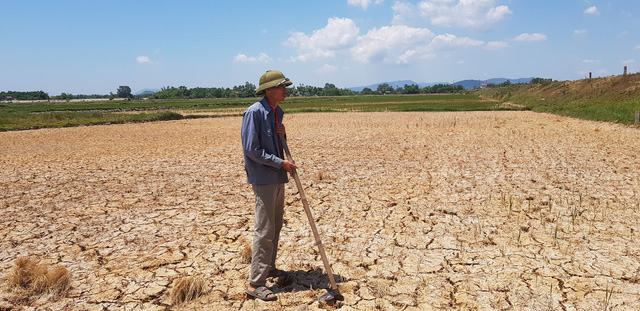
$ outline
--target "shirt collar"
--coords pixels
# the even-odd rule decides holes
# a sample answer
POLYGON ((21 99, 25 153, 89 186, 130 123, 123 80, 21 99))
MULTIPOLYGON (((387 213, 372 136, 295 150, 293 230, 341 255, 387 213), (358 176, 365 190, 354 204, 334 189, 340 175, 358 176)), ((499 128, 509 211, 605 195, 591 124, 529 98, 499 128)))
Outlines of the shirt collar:
MULTIPOLYGON (((267 112, 268 113, 272 113, 270 112, 274 110, 272 108, 269 104, 265 96, 260 102, 264 108, 267 112)), ((281 110, 280 106, 277 106, 277 110, 279 111, 281 110)))

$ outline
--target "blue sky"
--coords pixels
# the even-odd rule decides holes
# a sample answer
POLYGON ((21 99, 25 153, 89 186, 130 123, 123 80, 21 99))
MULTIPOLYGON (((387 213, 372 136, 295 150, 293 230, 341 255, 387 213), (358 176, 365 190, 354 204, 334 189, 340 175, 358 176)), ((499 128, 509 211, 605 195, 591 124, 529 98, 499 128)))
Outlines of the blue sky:
POLYGON ((0 91, 29 91, 42 90, 51 94, 114 94, 120 85, 129 85, 134 92, 147 88, 159 89, 164 86, 211 87, 230 87, 248 82, 258 85, 259 75, 270 69, 280 70, 296 84, 317 86, 332 83, 339 87, 363 86, 380 82, 409 79, 418 82, 453 82, 466 79, 542 77, 558 80, 584 79, 591 71, 595 77, 621 74, 625 64, 630 72, 640 72, 640 0, 601 1, 597 0, 437 0, 415 1, 364 0, 203 1, 172 1, 118 0, 102 1, 0 0, 0 91))

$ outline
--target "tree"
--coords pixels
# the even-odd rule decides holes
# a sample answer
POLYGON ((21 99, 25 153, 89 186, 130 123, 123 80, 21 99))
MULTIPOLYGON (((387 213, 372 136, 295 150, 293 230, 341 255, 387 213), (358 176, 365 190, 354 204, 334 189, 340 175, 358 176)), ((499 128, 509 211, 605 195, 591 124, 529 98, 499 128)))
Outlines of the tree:
POLYGON ((66 100, 67 102, 71 100, 73 97, 73 95, 71 94, 67 94, 63 92, 64 93, 62 93, 57 97, 62 100, 66 100))
POLYGON ((117 93, 118 97, 123 98, 132 98, 131 89, 129 86, 119 86, 117 93))
POLYGON ((418 94, 420 93, 420 89, 418 85, 414 84, 410 85, 405 84, 404 87, 404 94, 418 94))
POLYGON ((509 80, 507 80, 503 82, 498 85, 500 87, 508 87, 512 85, 512 82, 509 80))
POLYGON ((464 86, 460 85, 444 84, 436 84, 432 86, 427 86, 422 89, 421 88, 421 93, 431 94, 440 93, 454 93, 461 92, 465 91, 465 90, 464 86))
POLYGON ((238 96, 243 98, 250 97, 255 97, 256 87, 255 85, 249 82, 245 82, 245 84, 244 85, 236 86, 232 87, 235 93, 236 91, 238 96))
POLYGON ((322 95, 325 96, 335 96, 339 95, 339 91, 335 85, 330 83, 325 83, 324 89, 322 91, 322 95))
POLYGON ((537 78, 533 78, 530 82, 530 84, 548 84, 553 82, 552 79, 539 78, 539 77, 537 78))
POLYGON ((365 87, 360 93, 363 95, 372 95, 374 94, 372 89, 367 87, 365 87))
POLYGON ((395 90, 387 83, 381 83, 383 84, 379 84, 377 87, 376 93, 379 94, 383 95, 389 93, 389 94, 393 94, 395 90))

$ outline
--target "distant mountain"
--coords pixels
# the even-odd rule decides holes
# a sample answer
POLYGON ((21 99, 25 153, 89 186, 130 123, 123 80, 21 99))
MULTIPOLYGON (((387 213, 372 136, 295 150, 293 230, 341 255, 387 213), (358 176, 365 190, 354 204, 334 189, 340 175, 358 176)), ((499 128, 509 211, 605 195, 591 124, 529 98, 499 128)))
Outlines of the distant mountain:
MULTIPOLYGON (((452 83, 454 85, 462 85, 465 89, 469 90, 474 88, 479 87, 484 83, 488 83, 499 84, 504 82, 508 80, 515 84, 520 83, 528 83, 534 78, 521 78, 517 79, 497 78, 491 78, 493 79, 481 80, 464 80, 452 83)), ((411 80, 397 80, 399 81, 387 82, 382 82, 366 86, 352 87, 347 88, 353 91, 361 92, 364 88, 368 87, 374 91, 377 89, 378 85, 386 83, 392 87, 396 89, 405 85, 417 85, 421 88, 428 86, 432 86, 438 84, 452 84, 447 82, 434 82, 430 83, 420 82, 415 82, 411 80)))
POLYGON ((532 77, 530 78, 508 79, 506 78, 495 78, 487 80, 487 83, 490 83, 499 84, 508 80, 512 83, 515 84, 523 83, 526 84, 530 83, 531 80, 535 78, 532 77))
POLYGON ((489 83, 485 81, 475 80, 461 80, 463 81, 459 81, 452 84, 457 85, 462 85, 466 90, 477 88, 475 87, 479 87, 484 83, 489 83))
POLYGON ((133 94, 135 95, 150 95, 162 91, 159 89, 144 89, 139 91, 135 93, 133 94))

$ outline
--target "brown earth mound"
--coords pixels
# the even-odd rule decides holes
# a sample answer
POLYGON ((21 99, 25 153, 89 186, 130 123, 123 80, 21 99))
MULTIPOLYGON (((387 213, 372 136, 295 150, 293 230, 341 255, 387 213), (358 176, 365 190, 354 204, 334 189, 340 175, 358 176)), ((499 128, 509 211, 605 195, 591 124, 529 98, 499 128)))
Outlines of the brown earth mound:
POLYGON ((288 115, 285 120, 291 151, 298 162, 301 178, 345 301, 336 306, 321 305, 314 299, 327 291, 327 280, 293 182, 288 185, 287 205, 278 266, 293 273, 291 281, 270 280, 280 300, 266 303, 246 299, 244 293, 248 269, 246 250, 253 226, 253 196, 245 182, 239 133, 240 117, 235 117, 0 133, 0 309, 21 308, 79 310, 131 309, 158 310, 292 309, 391 310, 459 309, 470 310, 636 310, 640 309, 640 178, 639 129, 528 112, 481 112, 473 113, 364 113, 288 115), (13 265, 21 257, 37 258, 44 264, 62 266, 69 271, 70 288, 63 296, 42 294, 21 300, 8 284, 13 265), (193 283, 174 289, 188 278, 199 280, 197 291, 191 291, 193 283))

